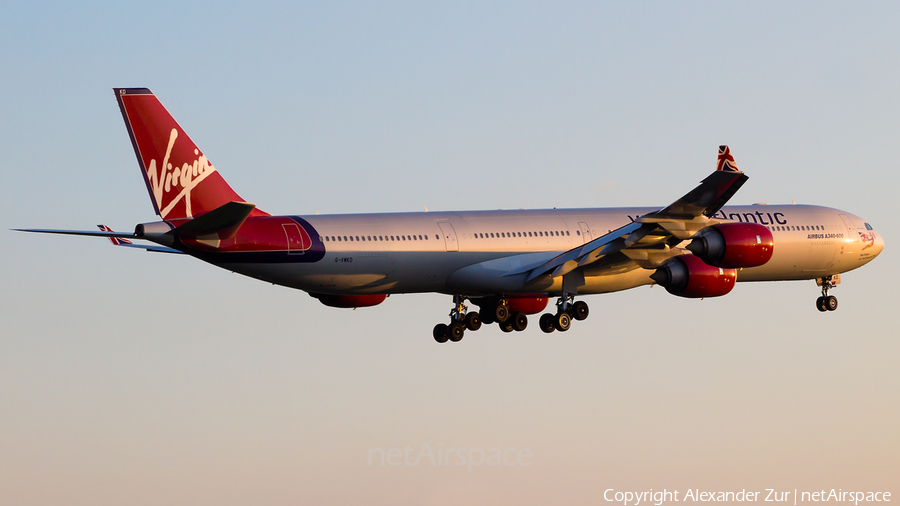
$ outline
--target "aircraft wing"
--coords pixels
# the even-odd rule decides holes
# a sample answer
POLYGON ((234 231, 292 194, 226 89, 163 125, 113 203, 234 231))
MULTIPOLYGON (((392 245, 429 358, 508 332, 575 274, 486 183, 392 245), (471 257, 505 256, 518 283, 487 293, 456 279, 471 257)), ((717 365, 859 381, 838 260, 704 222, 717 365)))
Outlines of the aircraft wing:
POLYGON ((131 240, 135 238, 133 233, 116 232, 104 225, 98 225, 99 231, 62 230, 58 229, 14 229, 12 230, 25 232, 83 236, 94 237, 104 237, 110 239, 113 245, 141 249, 149 251, 181 254, 183 252, 170 248, 153 244, 134 244, 131 240))
POLYGON ((749 176, 738 170, 728 146, 720 146, 717 169, 691 191, 665 208, 645 215, 601 237, 562 253, 538 266, 530 266, 507 273, 507 276, 527 273, 526 282, 547 274, 554 278, 598 261, 615 253, 621 253, 644 268, 654 268, 670 257, 682 253, 672 248, 705 227, 716 222, 710 219, 738 190, 747 180, 749 176))

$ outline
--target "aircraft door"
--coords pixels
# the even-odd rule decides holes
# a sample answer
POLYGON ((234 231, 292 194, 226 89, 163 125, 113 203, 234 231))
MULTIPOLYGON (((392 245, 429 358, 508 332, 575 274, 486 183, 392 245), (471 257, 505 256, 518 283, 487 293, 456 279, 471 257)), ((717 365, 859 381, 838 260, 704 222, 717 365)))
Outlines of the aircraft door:
POLYGON ((589 226, 584 222, 579 222, 579 225, 581 232, 582 237, 585 244, 592 240, 592 235, 589 226))
POLYGON ((289 254, 302 254, 311 247, 311 241, 307 235, 300 230, 299 226, 295 223, 291 223, 287 224, 282 224, 286 237, 287 247, 289 254))
POLYGON ((850 242, 858 242, 859 238, 855 228, 852 223, 848 216, 844 214, 839 214, 839 215, 843 222, 847 231, 846 239, 850 242))
POLYGON ((453 226, 448 222, 438 222, 438 224, 441 229, 445 244, 446 251, 451 252, 459 251, 458 240, 453 226))

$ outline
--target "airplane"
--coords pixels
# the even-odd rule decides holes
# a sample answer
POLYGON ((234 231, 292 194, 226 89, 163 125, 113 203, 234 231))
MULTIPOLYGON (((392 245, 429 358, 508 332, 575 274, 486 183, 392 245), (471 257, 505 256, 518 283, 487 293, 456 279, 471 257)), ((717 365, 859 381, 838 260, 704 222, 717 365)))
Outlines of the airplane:
POLYGON ((437 292, 454 298, 449 322, 436 324, 431 335, 438 343, 456 342, 485 324, 497 323, 503 332, 525 331, 529 316, 545 311, 550 298, 557 298, 556 310, 538 317, 542 332, 567 331, 573 322, 588 318, 589 306, 575 297, 619 291, 647 285, 660 285, 673 295, 692 299, 727 295, 738 282, 796 280, 815 280, 821 290, 815 306, 821 312, 837 310, 837 299, 828 292, 840 283, 840 275, 869 263, 884 249, 883 238, 862 218, 835 208, 808 205, 776 205, 724 206, 748 178, 737 166, 728 146, 719 146, 716 170, 689 192, 666 207, 474 211, 290 216, 274 216, 247 202, 234 191, 148 88, 113 88, 154 209, 160 220, 136 225, 134 232, 116 232, 102 224, 99 231, 43 229, 15 229, 19 231, 105 237, 120 246, 186 255, 256 279, 305 291, 329 307, 352 308, 376 306, 393 294, 437 292), (471 312, 465 302, 479 306, 471 312))

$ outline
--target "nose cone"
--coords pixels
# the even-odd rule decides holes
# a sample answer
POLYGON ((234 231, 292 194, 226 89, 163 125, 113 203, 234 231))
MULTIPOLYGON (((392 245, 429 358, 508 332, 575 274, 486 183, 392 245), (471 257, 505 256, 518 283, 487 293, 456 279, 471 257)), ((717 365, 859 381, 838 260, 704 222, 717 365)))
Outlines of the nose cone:
POLYGON ((873 255, 875 256, 879 255, 882 251, 884 247, 884 243, 883 239, 881 235, 875 232, 875 237, 873 247, 873 255))

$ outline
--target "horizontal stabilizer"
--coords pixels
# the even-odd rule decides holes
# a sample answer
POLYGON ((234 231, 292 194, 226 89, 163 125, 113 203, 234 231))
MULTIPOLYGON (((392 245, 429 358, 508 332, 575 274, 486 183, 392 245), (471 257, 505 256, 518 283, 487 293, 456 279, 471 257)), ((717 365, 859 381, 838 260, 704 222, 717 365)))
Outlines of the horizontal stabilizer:
POLYGON ((155 252, 160 252, 181 254, 182 252, 172 248, 153 244, 154 245, 134 244, 128 239, 137 239, 133 233, 119 232, 115 232, 111 230, 97 231, 63 230, 57 229, 12 229, 12 230, 25 232, 70 235, 93 237, 101 237, 118 240, 112 243, 117 246, 135 248, 155 252))
POLYGON ((132 239, 135 237, 133 233, 105 231, 89 231, 71 230, 49 229, 11 229, 17 231, 40 233, 86 236, 112 238, 125 238, 132 239))

